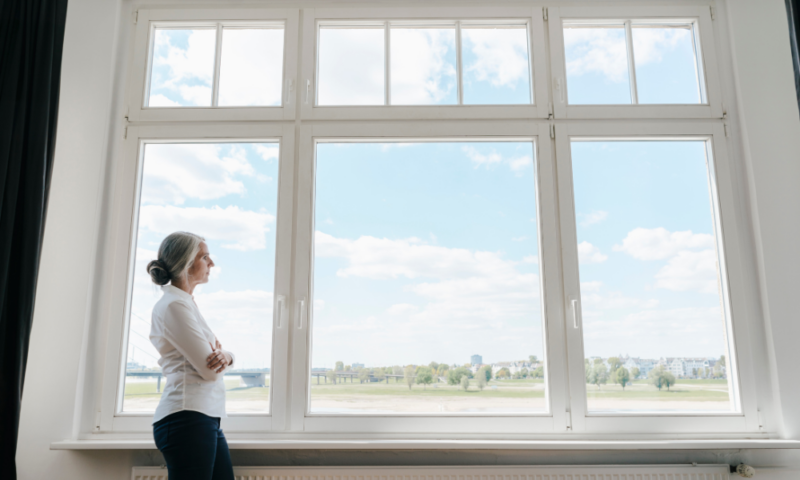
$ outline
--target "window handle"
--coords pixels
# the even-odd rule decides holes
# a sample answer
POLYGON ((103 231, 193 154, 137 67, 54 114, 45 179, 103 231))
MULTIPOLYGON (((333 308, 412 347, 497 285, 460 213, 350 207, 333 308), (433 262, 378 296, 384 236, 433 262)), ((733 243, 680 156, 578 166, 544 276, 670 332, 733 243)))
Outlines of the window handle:
POLYGON ((556 88, 558 91, 558 96, 560 104, 565 102, 564 95, 564 91, 563 78, 559 77, 557 78, 556 79, 556 88))
POLYGON ((288 82, 288 90, 287 101, 287 105, 290 105, 292 102, 292 97, 294 96, 294 92, 295 80, 293 79, 289 79, 288 82))
POLYGON ((285 307, 285 303, 286 299, 285 295, 277 295, 277 318, 278 316, 277 329, 281 329, 284 322, 285 307))
POLYGON ((574 299, 571 299, 571 305, 573 321, 573 325, 574 329, 579 329, 578 312, 578 301, 576 298, 572 298, 574 299))
POLYGON ((298 300, 299 313, 296 317, 296 326, 298 330, 302 330, 304 322, 304 318, 306 314, 306 302, 305 298, 298 300))
POLYGON ((305 104, 307 104, 309 103, 310 91, 310 79, 307 79, 306 90, 305 100, 305 104))

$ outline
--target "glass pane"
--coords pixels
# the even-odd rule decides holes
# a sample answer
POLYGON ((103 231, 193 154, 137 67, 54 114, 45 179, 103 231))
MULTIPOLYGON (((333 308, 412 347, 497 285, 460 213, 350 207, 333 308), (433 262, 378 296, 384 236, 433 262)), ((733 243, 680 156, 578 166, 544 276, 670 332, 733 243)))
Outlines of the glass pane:
POLYGON ((146 144, 145 151, 134 272, 124 401, 123 410, 129 412, 152 412, 157 405, 165 383, 158 363, 159 355, 149 340, 152 307, 162 295, 160 289, 151 282, 146 270, 147 263, 155 258, 162 239, 174 231, 188 231, 204 236, 215 264, 208 283, 197 287, 193 294, 203 316, 225 349, 235 353, 235 368, 225 375, 227 412, 267 412, 269 408, 269 390, 272 337, 272 313, 278 173, 278 144, 185 144, 146 144))
POLYGON ((542 359, 543 346, 538 259, 538 241, 533 150, 531 142, 503 143, 465 143, 319 144, 317 148, 311 403, 311 413, 392 413, 541 412, 546 409, 542 359))
POLYGON ((694 104, 701 103, 697 67, 691 26, 687 25, 683 28, 642 26, 632 25, 632 37, 636 71, 637 91, 639 103, 663 104, 694 104))
POLYGON ((589 27, 564 25, 564 35, 568 98, 570 104, 631 104, 627 50, 624 27, 589 27))
POLYGON ((455 28, 391 28, 391 35, 391 90, 391 104, 396 105, 458 104, 457 88, 455 28))
POLYGON ((284 31, 282 28, 258 29, 224 28, 223 32, 220 71, 218 106, 272 106, 281 104, 284 31))
POLYGON ((216 31, 212 29, 155 29, 153 53, 148 101, 147 105, 151 107, 200 106, 212 106, 212 91, 216 37, 216 31))
POLYGON ((385 66, 384 61, 384 28, 320 28, 319 50, 318 105, 385 105, 384 92, 385 66))
POLYGON ((705 141, 632 142, 572 142, 572 151, 581 287, 588 407, 592 411, 730 411, 732 407, 728 386, 726 360, 729 356, 719 274, 717 249, 705 141))
POLYGON ((461 31, 462 38, 463 82, 464 93, 463 100, 465 104, 531 104, 531 96, 527 30, 525 26, 479 27, 464 25, 461 31))

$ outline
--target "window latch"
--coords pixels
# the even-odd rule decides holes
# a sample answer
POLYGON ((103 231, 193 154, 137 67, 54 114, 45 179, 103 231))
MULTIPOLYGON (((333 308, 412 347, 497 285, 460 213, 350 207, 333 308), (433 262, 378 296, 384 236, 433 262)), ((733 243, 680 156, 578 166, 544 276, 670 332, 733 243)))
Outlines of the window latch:
POLYGON ((578 301, 576 298, 572 298, 571 301, 571 305, 573 321, 573 325, 574 329, 579 329, 578 310, 578 301))
POLYGON ((277 295, 277 318, 278 316, 277 329, 281 329, 283 324, 283 320, 285 309, 285 303, 286 299, 285 295, 277 295))
POLYGON ((306 314, 306 300, 307 299, 303 298, 298 301, 298 313, 296 317, 296 326, 299 331, 303 328, 304 321, 303 321, 306 314))

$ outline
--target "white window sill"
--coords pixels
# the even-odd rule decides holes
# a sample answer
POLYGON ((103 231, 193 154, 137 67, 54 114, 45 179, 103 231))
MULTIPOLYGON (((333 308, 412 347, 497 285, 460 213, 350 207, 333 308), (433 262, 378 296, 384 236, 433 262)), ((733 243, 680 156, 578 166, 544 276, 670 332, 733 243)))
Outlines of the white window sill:
MULTIPOLYGON (((275 449, 402 449, 406 450, 425 449, 484 449, 547 450, 717 450, 740 449, 800 449, 800 440, 762 439, 646 440, 449 440, 409 439, 397 440, 345 439, 341 440, 319 439, 234 439, 228 439, 228 445, 232 449, 268 450, 275 449)), ((152 438, 139 439, 99 439, 65 440, 51 443, 50 450, 152 450, 156 448, 152 438)))

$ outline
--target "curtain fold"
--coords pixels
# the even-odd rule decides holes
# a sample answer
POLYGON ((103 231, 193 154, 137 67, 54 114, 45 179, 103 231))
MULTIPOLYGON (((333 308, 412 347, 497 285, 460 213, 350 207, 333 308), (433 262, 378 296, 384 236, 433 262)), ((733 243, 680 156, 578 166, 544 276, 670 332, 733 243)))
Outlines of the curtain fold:
POLYGON ((1 456, 0 461, 0 478, 11 480, 17 478, 15 460, 23 385, 30 336, 39 263, 55 144, 62 52, 67 6, 67 0, 0 0, 0 413, 1 456))
POLYGON ((790 34, 790 39, 794 73, 795 77, 795 85, 798 101, 798 107, 800 110, 800 29, 800 0, 786 0, 786 4, 790 34))

